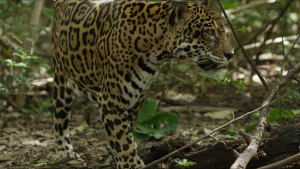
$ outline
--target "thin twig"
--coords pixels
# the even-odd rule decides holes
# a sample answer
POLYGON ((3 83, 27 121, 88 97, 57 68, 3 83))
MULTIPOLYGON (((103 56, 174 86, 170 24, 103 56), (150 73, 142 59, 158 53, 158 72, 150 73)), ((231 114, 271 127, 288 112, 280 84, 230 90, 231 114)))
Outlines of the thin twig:
POLYGON ((295 116, 295 115, 291 109, 285 102, 286 101, 281 101, 280 99, 280 103, 283 103, 283 105, 285 108, 286 109, 294 116, 295 116))
POLYGON ((299 105, 300 105, 300 103, 288 97, 285 97, 285 99, 288 99, 299 105))
POLYGON ((294 80, 299 83, 300 83, 300 81, 294 77, 293 80, 294 80))
POLYGON ((243 47, 242 43, 241 42, 239 39, 237 34, 226 13, 220 1, 221 0, 217 0, 218 3, 223 13, 225 18, 231 29, 233 34, 241 49, 248 62, 251 66, 252 68, 258 76, 264 86, 267 91, 269 91, 269 87, 266 82, 264 78, 259 71, 252 62, 250 58, 243 47))
MULTIPOLYGON (((298 38, 297 38, 292 46, 292 48, 291 48, 286 56, 287 59, 288 57, 293 50, 295 46, 299 40, 300 39, 300 35, 299 34, 298 38)), ((293 67, 293 65, 289 60, 288 64, 289 62, 290 67, 293 67)))
POLYGON ((263 167, 257 168, 260 169, 266 169, 279 168, 283 166, 285 166, 289 164, 291 164, 300 160, 300 153, 296 154, 283 160, 279 161, 269 165, 263 167))
POLYGON ((235 115, 233 111, 229 108, 225 106, 218 105, 216 104, 210 103, 210 105, 214 105, 215 106, 224 108, 231 112, 232 116, 232 119, 236 118, 235 117, 235 115))
POLYGON ((287 56, 287 58, 292 51, 299 40, 300 39, 300 35, 299 34, 298 38, 297 38, 292 46, 292 47, 288 53, 287 56))

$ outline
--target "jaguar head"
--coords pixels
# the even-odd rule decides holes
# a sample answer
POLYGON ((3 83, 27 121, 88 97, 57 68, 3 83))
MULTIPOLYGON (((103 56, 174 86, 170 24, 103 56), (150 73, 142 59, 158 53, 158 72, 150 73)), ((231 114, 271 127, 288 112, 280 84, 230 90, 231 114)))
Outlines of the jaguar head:
POLYGON ((171 51, 175 57, 191 61, 195 63, 206 72, 215 72, 227 66, 230 60, 233 56, 233 49, 228 40, 226 36, 224 26, 220 18, 216 16, 212 10, 211 10, 205 5, 198 3, 191 3, 180 3, 176 4, 170 14, 169 18, 169 22, 171 33, 169 38, 171 41, 171 51))

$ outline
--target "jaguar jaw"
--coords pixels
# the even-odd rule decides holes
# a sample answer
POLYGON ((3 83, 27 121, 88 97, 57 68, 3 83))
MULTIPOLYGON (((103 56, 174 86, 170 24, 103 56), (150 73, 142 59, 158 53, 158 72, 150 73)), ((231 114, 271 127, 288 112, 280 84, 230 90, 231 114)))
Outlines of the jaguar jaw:
POLYGON ((207 72, 216 71, 217 71, 226 67, 227 65, 227 63, 221 63, 215 62, 211 60, 207 61, 202 63, 201 62, 197 64, 200 68, 207 72))

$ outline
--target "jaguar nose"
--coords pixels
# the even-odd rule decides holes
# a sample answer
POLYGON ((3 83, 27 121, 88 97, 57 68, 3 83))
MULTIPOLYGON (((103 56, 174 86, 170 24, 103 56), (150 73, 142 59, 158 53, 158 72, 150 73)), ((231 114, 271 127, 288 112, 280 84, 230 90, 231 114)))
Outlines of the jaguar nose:
POLYGON ((227 59, 229 60, 235 55, 232 53, 226 53, 224 54, 227 59))

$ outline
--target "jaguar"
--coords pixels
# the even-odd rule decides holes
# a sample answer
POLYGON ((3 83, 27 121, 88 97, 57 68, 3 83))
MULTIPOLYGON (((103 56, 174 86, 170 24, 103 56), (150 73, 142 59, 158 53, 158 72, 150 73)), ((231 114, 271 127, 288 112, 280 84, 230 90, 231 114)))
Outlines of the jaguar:
POLYGON ((132 134, 139 112, 146 98, 147 91, 155 74, 164 63, 174 59, 185 60, 197 65, 205 72, 217 72, 226 67, 233 56, 233 50, 226 36, 224 26, 221 19, 207 6, 207 2, 199 3, 195 2, 149 1, 121 0, 108 1, 98 0, 56 0, 55 4, 52 34, 54 75, 52 96, 53 100, 54 131, 56 142, 56 153, 58 158, 76 158, 80 155, 75 152, 72 146, 68 130, 71 114, 71 107, 74 94, 78 96, 87 96, 90 100, 98 103, 101 121, 104 126, 108 141, 107 150, 110 157, 108 161, 115 161, 118 169, 129 168, 139 168, 145 165, 137 153, 137 147, 132 134))

